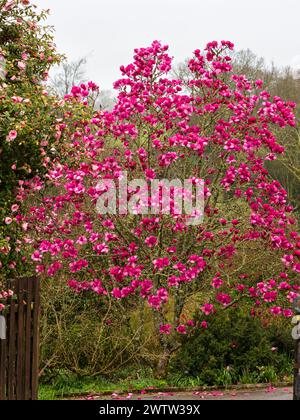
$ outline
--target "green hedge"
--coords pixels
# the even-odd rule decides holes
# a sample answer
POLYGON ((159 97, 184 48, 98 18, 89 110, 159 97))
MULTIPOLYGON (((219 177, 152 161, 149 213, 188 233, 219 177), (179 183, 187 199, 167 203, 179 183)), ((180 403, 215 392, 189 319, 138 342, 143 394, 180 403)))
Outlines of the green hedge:
POLYGON ((234 309, 209 320, 209 327, 206 331, 198 330, 190 337, 183 340, 181 349, 172 360, 170 374, 176 376, 178 384, 182 384, 211 385, 228 385, 239 383, 273 382, 281 380, 287 380, 292 373, 293 344, 290 332, 291 328, 289 320, 272 321, 255 318, 234 309))

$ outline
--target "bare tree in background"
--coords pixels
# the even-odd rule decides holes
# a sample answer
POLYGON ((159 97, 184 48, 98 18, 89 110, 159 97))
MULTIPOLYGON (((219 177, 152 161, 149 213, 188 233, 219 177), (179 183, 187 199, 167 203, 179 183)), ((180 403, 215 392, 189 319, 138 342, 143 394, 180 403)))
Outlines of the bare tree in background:
MULTIPOLYGON (((71 90, 74 85, 79 85, 88 81, 86 71, 87 57, 83 57, 75 61, 70 62, 66 61, 59 67, 58 71, 50 81, 49 89, 53 94, 63 98, 66 94, 70 93, 71 90)), ((114 99, 113 92, 109 90, 104 90, 99 92, 98 96, 94 100, 94 106, 95 110, 109 110, 113 108, 114 104, 114 99)))
MULTIPOLYGON (((233 55, 232 63, 235 73, 244 75, 248 78, 253 80, 262 79, 264 82, 264 86, 272 95, 279 96, 286 100, 294 101, 298 105, 296 109, 297 125, 295 128, 290 128, 283 133, 280 130, 276 133, 279 141, 285 148, 286 152, 275 161, 268 162, 268 169, 271 176, 280 181, 288 193, 289 199, 300 214, 300 73, 288 67, 284 68, 278 68, 274 63, 268 64, 265 62, 264 58, 256 56, 250 49, 239 51, 233 55)), ((188 61, 178 65, 174 72, 175 76, 183 81, 184 85, 189 79, 189 75, 190 71, 187 65, 188 61)))
POLYGON ((58 72, 50 81, 50 87, 53 92, 54 93, 59 96, 62 97, 69 93, 71 90, 72 86, 80 84, 86 82, 86 65, 87 61, 86 57, 83 57, 78 60, 70 62, 66 61, 60 66, 58 72))
POLYGON ((115 102, 115 98, 113 92, 110 90, 100 90, 100 92, 95 105, 96 109, 100 109, 104 111, 107 110, 111 110, 114 106, 115 102))

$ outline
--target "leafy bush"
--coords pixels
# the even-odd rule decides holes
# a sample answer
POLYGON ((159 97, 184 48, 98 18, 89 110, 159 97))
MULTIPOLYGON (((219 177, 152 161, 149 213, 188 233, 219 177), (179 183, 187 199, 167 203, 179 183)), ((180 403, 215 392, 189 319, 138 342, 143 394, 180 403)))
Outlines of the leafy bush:
POLYGON ((236 383, 247 383, 272 382, 283 379, 292 372, 293 343, 290 337, 290 327, 288 321, 262 319, 257 317, 253 318, 241 310, 234 309, 212 318, 209 323, 209 327, 206 331, 198 330, 190 337, 183 340, 182 347, 172 361, 170 374, 176 374, 177 386, 185 383, 184 377, 197 378, 197 385, 230 385, 236 383))
MULTIPOLYGON (((48 279, 42 283, 41 294, 42 313, 41 318, 41 349, 40 372, 41 376, 46 383, 62 376, 60 372, 67 372, 67 376, 72 373, 80 377, 103 375, 110 378, 117 371, 118 378, 121 369, 128 365, 132 375, 132 366, 140 365, 141 356, 144 352, 143 346, 150 346, 148 335, 152 341, 151 331, 146 337, 140 337, 132 321, 134 314, 128 307, 124 307, 120 304, 118 308, 108 308, 94 296, 90 296, 83 300, 80 296, 76 295, 67 285, 63 277, 59 280, 48 279)), ((134 369, 134 373, 138 373, 139 369, 134 369)))

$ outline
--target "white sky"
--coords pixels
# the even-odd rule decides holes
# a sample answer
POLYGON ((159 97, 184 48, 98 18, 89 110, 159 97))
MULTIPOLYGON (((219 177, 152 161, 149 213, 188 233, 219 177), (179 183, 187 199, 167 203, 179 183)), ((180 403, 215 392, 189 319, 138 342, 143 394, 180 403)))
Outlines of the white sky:
POLYGON ((58 48, 72 60, 88 55, 87 73, 89 78, 99 84, 102 89, 112 89, 112 84, 119 76, 119 66, 130 62, 134 48, 148 46, 155 38, 169 45, 176 62, 184 61, 196 48, 202 49, 208 41, 225 39, 234 42, 238 50, 249 48, 258 55, 264 57, 269 61, 273 60, 277 65, 292 65, 300 67, 300 0, 31 0, 40 7, 52 11, 48 22, 56 28, 56 41, 58 48))

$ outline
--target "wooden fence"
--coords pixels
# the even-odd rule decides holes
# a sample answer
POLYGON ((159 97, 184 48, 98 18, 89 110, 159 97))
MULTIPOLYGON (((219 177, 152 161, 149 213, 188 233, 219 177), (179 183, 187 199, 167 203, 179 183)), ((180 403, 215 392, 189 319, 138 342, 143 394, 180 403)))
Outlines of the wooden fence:
POLYGON ((0 400, 33 400, 37 399, 38 389, 38 371, 39 349, 39 326, 40 296, 39 281, 35 278, 21 278, 10 282, 10 288, 14 291, 16 298, 9 301, 8 311, 5 316, 6 320, 7 329, 6 340, 0 340, 0 400))

